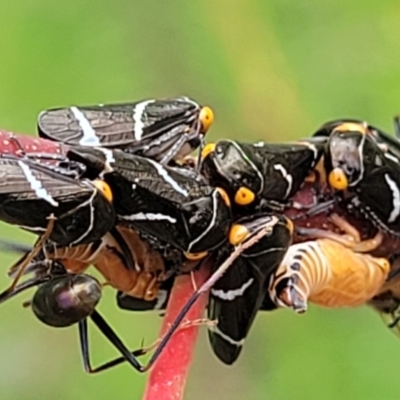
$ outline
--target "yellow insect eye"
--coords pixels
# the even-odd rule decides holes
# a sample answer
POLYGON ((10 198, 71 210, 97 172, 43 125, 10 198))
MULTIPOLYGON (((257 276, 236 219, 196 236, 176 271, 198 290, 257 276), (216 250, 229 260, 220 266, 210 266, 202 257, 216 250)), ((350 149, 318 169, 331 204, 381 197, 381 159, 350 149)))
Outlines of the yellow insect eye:
POLYGON ((233 246, 237 246, 239 244, 244 241, 249 234, 249 230, 243 225, 239 224, 236 224, 231 227, 229 234, 229 241, 233 246))
POLYGON ((337 190, 343 190, 347 189, 348 185, 348 181, 346 176, 342 169, 338 168, 336 168, 331 171, 329 175, 328 180, 330 186, 337 190))
POLYGON ((217 192, 221 195, 221 197, 226 205, 229 207, 231 206, 231 203, 228 195, 225 190, 219 187, 216 188, 217 192))
POLYGON ((207 256, 208 252, 206 250, 205 252, 193 253, 184 252, 184 256, 187 257, 185 258, 192 261, 199 260, 207 256))
POLYGON ((113 201, 113 195, 110 186, 105 182, 101 180, 94 180, 93 183, 94 185, 110 203, 113 201))
POLYGON ((214 120, 214 114, 211 108, 206 106, 200 110, 199 117, 202 127, 202 133, 206 133, 212 124, 214 120))
POLYGON ((245 187, 240 187, 236 193, 235 196, 234 200, 236 204, 241 205, 248 205, 252 203, 255 199, 255 194, 249 189, 245 187))
POLYGON ((202 159, 205 159, 209 154, 214 152, 216 147, 216 144, 214 143, 208 143, 203 149, 201 155, 202 159))

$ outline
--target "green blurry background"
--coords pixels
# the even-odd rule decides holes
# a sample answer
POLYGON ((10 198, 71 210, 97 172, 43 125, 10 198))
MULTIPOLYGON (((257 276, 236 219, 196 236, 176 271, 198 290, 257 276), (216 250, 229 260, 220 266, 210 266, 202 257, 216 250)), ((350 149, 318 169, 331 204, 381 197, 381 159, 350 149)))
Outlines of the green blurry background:
MULTIPOLYGON (((46 0, 3 0, 0 4, 0 128, 34 135, 37 112, 48 107, 140 100, 145 98, 187 95, 215 109, 216 120, 210 138, 230 137, 245 139, 287 140, 306 136, 326 120, 342 117, 364 118, 374 124, 391 131, 391 117, 400 110, 399 1, 374 2, 337 0, 333 2, 269 0, 140 0, 71 0, 66 2, 46 0)), ((259 315, 240 359, 233 367, 226 367, 216 360, 208 346, 206 332, 202 329, 186 395, 186 399, 269 399, 280 400, 303 399, 400 399, 400 343, 381 322, 379 316, 369 309, 328 311, 312 307, 305 316, 296 316, 287 311, 259 315)), ((85 374, 81 365, 76 328, 53 330, 39 323, 30 311, 21 307, 22 296, 0 307, 0 399, 139 399, 146 379, 125 365, 94 377, 85 374)), ((100 308, 130 347, 137 348, 145 337, 148 343, 156 337, 161 318, 153 314, 139 315, 118 310, 110 289, 100 308)), ((116 354, 97 332, 93 332, 94 361, 101 362, 116 354)), ((32 242, 34 238, 2 224, 0 236, 32 242)), ((6 269, 16 257, 2 254, 3 273, 0 278, 0 287, 7 285, 6 269)))

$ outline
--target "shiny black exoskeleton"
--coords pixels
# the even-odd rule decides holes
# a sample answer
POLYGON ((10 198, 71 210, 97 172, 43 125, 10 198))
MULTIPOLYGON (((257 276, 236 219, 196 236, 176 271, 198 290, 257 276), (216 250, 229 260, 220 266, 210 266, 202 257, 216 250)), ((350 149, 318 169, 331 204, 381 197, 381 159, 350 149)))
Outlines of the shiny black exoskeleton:
POLYGON ((39 320, 48 325, 55 327, 63 327, 75 324, 91 315, 100 300, 102 291, 100 283, 94 278, 88 275, 82 274, 66 274, 66 275, 55 277, 47 282, 42 284, 35 293, 32 300, 32 309, 39 320))
POLYGON ((229 200, 225 192, 221 189, 208 185, 200 174, 183 168, 167 167, 150 159, 126 153, 120 150, 112 150, 96 148, 77 147, 71 149, 67 155, 70 159, 84 163, 87 168, 87 173, 90 178, 101 177, 110 186, 114 200, 114 205, 119 222, 155 239, 159 242, 161 247, 168 245, 181 250, 188 259, 199 259, 225 242, 232 220, 229 200))
POLYGON ((209 107, 203 107, 194 101, 186 97, 178 97, 161 100, 150 99, 137 102, 121 104, 109 104, 93 106, 61 108, 44 111, 38 116, 38 130, 41 137, 72 145, 91 146, 100 146, 106 148, 118 148, 128 152, 155 159, 165 165, 172 159, 178 159, 188 154, 202 144, 204 135, 213 121, 213 113, 209 107))
POLYGON ((252 246, 241 254, 215 284, 211 289, 208 310, 209 319, 217 321, 216 325, 209 330, 209 335, 212 348, 219 359, 228 365, 234 363, 242 350, 243 343, 267 292, 268 278, 279 265, 292 241, 293 225, 290 220, 277 214, 262 214, 255 216, 242 218, 233 225, 230 235, 230 242, 221 251, 219 260, 226 258, 233 250, 233 246, 246 241, 262 229, 268 228, 268 233, 252 246))
POLYGON ((77 180, 69 177, 62 173, 60 168, 57 172, 49 167, 28 159, 5 155, 0 158, 0 219, 5 222, 16 225, 35 233, 44 233, 49 223, 49 217, 54 216, 54 226, 48 238, 57 245, 67 246, 91 242, 101 238, 115 224, 115 216, 110 197, 111 193, 107 184, 101 181, 77 180))
POLYGON ((251 212, 263 210, 277 210, 282 211, 290 199, 299 189, 306 178, 315 166, 323 153, 323 144, 318 140, 284 144, 262 143, 247 143, 230 140, 221 140, 213 144, 209 144, 203 149, 201 171, 207 178, 211 185, 222 187, 228 194, 237 213, 247 215, 251 212))
POLYGON ((396 236, 400 236, 400 160, 396 154, 395 139, 387 136, 365 123, 339 120, 324 125, 314 134, 326 138, 325 165, 329 185, 343 194, 349 203, 351 207, 361 212, 379 228, 396 236))
POLYGON ((142 367, 136 357, 145 353, 142 349, 131 353, 96 309, 102 295, 102 286, 96 278, 86 274, 68 274, 62 263, 43 260, 31 265, 29 271, 33 276, 16 286, 7 296, 6 300, 10 299, 30 288, 37 287, 35 294, 29 304, 37 318, 47 325, 59 328, 78 324, 81 351, 85 370, 90 373, 100 372, 123 362, 127 361, 137 370, 142 371, 142 367), (103 364, 97 368, 92 368, 89 353, 88 328, 88 320, 89 318, 120 353, 121 357, 103 364))

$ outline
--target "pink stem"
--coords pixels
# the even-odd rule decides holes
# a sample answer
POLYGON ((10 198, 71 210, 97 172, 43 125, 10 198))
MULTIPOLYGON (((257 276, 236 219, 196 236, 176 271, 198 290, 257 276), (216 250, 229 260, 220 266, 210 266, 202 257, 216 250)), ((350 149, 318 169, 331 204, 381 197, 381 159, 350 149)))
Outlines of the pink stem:
MULTIPOLYGON (((190 364, 193 354, 197 337, 199 326, 195 325, 176 331, 168 343, 150 372, 143 400, 182 400, 185 386, 190 364)), ((189 274, 177 276, 171 294, 161 330, 160 337, 163 337, 174 320, 194 292, 193 281, 189 274)), ((185 321, 194 321, 203 318, 208 296, 202 295, 191 308, 187 315, 185 321)), ((209 268, 204 264, 200 270, 193 273, 193 278, 198 288, 206 281, 209 276, 209 268)))

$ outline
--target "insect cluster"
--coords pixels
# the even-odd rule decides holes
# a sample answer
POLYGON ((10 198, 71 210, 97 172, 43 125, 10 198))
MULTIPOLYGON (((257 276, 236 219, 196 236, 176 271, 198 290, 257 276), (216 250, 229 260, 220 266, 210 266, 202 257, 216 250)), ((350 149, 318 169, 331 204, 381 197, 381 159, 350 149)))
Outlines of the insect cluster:
MULTIPOLYGON (((314 135, 292 143, 246 143, 227 139, 205 144, 205 135, 213 121, 213 111, 186 97, 163 100, 147 100, 127 104, 61 108, 44 111, 38 117, 39 139, 0 131, 0 220, 37 234, 39 238, 31 250, 16 243, 7 246, 25 253, 8 271, 13 282, 0 296, 1 303, 34 286, 36 290, 30 304, 35 315, 46 324, 56 327, 78 324, 84 365, 87 372, 97 372, 127 360, 137 371, 145 371, 152 365, 190 306, 202 292, 209 288, 208 318, 215 321, 208 331, 213 352, 223 363, 232 364, 238 357, 257 312, 285 307, 298 313, 305 312, 309 301, 327 307, 348 307, 369 303, 386 316, 390 327, 398 329, 400 314, 400 290, 398 254, 400 247, 400 141, 362 121, 340 120, 324 124, 314 135), (197 290, 146 366, 137 359, 145 350, 129 351, 96 309, 104 286, 86 271, 91 264, 116 292, 118 307, 134 311, 165 309, 176 276, 202 267, 209 258, 215 267, 209 280, 197 290), (89 361, 87 323, 89 317, 120 352, 122 357, 93 369, 89 361), (187 156, 199 148, 199 157, 187 156), (227 260, 238 249, 237 255, 226 265, 227 260)), ((394 119, 398 137, 400 129, 399 121, 394 119)))

